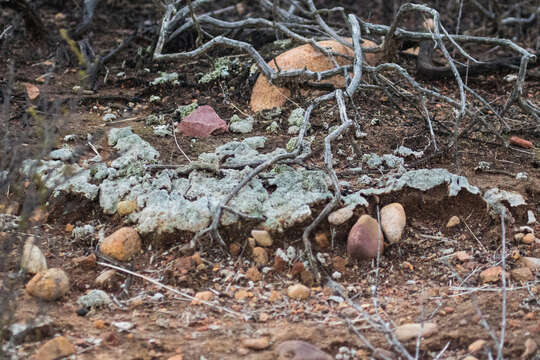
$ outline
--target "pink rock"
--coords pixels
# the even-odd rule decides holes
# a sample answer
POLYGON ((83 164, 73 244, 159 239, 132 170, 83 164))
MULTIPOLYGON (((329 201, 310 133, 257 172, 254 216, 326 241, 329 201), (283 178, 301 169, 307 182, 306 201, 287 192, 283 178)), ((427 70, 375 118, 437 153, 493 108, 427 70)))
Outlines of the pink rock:
POLYGON ((379 250, 382 257, 383 245, 383 240, 382 231, 380 231, 378 221, 368 215, 362 215, 350 230, 347 242, 347 252, 352 258, 367 259, 376 257, 379 250))
POLYGON ((205 105, 200 107, 199 107, 181 121, 177 128, 184 136, 201 137, 207 137, 215 131, 217 130, 228 131, 227 123, 221 119, 211 106, 205 105))

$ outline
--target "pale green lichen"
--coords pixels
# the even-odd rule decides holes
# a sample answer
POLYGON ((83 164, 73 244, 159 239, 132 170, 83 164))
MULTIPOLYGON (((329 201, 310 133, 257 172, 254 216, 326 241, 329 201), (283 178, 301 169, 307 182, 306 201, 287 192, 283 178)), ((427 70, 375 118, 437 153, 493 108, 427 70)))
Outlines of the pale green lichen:
POLYGON ((276 134, 278 133, 280 128, 278 123, 275 121, 274 121, 266 128, 266 132, 276 134))
POLYGON ((198 108, 198 104, 195 102, 192 103, 184 106, 180 106, 175 110, 175 114, 177 114, 179 115, 181 119, 183 119, 189 115, 196 109, 198 108))
POLYGON ((154 79, 151 83, 153 85, 163 84, 169 82, 170 82, 175 85, 179 84, 178 79, 178 73, 176 72, 170 73, 164 72, 160 72, 160 76, 154 79))
POLYGON ((206 84, 216 80, 220 78, 224 79, 230 76, 231 72, 231 68, 232 62, 229 57, 222 57, 215 60, 214 65, 214 70, 203 75, 199 81, 200 84, 206 84))

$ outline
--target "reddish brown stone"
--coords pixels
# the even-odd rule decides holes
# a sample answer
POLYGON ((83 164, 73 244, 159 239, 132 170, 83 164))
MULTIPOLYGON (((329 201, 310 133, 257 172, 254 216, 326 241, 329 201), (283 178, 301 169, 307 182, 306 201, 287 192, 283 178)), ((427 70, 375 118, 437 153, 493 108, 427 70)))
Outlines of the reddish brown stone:
POLYGON ((206 105, 198 108, 180 122, 178 129, 184 136, 200 137, 204 138, 210 136, 213 132, 218 130, 228 132, 228 127, 224 120, 221 119, 211 106, 206 105))

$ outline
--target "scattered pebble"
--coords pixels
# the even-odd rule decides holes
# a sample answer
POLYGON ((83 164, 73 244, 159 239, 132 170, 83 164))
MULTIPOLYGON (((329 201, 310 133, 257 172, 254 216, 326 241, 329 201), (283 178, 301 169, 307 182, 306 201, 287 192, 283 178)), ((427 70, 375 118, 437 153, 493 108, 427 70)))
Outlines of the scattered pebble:
POLYGON ((58 268, 50 268, 52 269, 45 270, 38 273, 26 284, 26 291, 31 295, 47 301, 57 300, 69 292, 69 279, 65 272, 58 268))
POLYGON ((73 344, 71 344, 67 338, 63 336, 58 336, 48 341, 39 348, 34 356, 34 359, 39 360, 53 360, 66 357, 75 354, 76 350, 73 344))
POLYGON ((434 334, 438 331, 438 326, 434 323, 424 323, 422 328, 422 324, 418 323, 410 323, 412 324, 407 324, 399 326, 395 329, 395 334, 398 340, 403 342, 407 341, 411 339, 416 339, 420 332, 422 333, 422 337, 426 338, 434 334))
POLYGON ((197 292, 194 297, 199 300, 208 301, 212 299, 214 295, 214 293, 210 291, 203 291, 201 292, 197 292))
POLYGON ((530 257, 522 257, 521 256, 520 261, 522 265, 527 267, 528 268, 532 271, 538 271, 540 268, 540 258, 530 257))
POLYGON ((518 146, 524 148, 529 149, 533 148, 533 146, 532 142, 529 141, 516 136, 512 136, 509 140, 510 144, 518 146))
POLYGON ((109 122, 113 121, 117 119, 116 115, 112 113, 108 113, 103 116, 103 121, 108 122, 109 122))
POLYGON ((527 224, 530 225, 534 225, 536 222, 537 221, 535 216, 532 210, 528 210, 527 213, 527 219, 528 217, 527 224))
POLYGON ((472 256, 465 251, 458 251, 454 253, 455 257, 461 262, 464 262, 472 259, 472 256))
POLYGON ((258 245, 262 247, 268 247, 272 246, 273 242, 273 240, 269 232, 265 230, 251 230, 251 235, 255 240, 257 244, 258 245))
POLYGON ((266 337, 261 337, 259 338, 243 339, 240 344, 246 348, 256 350, 263 350, 269 347, 270 345, 269 339, 266 337))
POLYGON ((495 282, 499 281, 501 279, 503 270, 501 266, 495 266, 482 271, 480 274, 480 279, 482 283, 495 282))
POLYGON ((96 265, 97 260, 96 255, 93 253, 87 256, 83 256, 72 259, 72 262, 74 266, 83 268, 84 269, 91 269, 95 267, 96 265))
POLYGON ((448 228, 452 228, 460 224, 460 218, 457 216, 452 216, 448 221, 446 227, 448 228))
POLYGON ((34 243, 34 237, 29 237, 26 241, 23 249, 23 253, 21 259, 21 269, 31 274, 35 274, 45 270, 47 270, 47 263, 45 257, 40 249, 34 243))
POLYGON ((392 203, 383 207, 380 212, 381 227, 387 240, 391 243, 396 243, 400 241, 406 224, 406 216, 405 211, 403 207, 400 203, 392 203))
POLYGON ((351 229, 348 236, 347 245, 347 252, 352 258, 367 259, 376 257, 379 250, 382 255, 383 247, 383 238, 377 221, 369 215, 362 215, 351 229))
POLYGON ((257 267, 253 267, 249 268, 246 274, 246 277, 250 280, 254 282, 260 281, 262 278, 262 276, 257 267))
POLYGON ((137 202, 134 200, 124 200, 117 203, 117 213, 121 216, 129 215, 130 214, 134 212, 137 208, 137 202))
POLYGON ((266 265, 268 262, 268 254, 266 250, 264 248, 260 247, 256 247, 254 248, 253 249, 253 258, 256 264, 259 265, 266 265))
POLYGON ((121 321, 117 322, 113 322, 112 325, 117 328, 120 332, 126 332, 134 328, 135 325, 131 322, 125 321, 121 321))
POLYGON ((276 349, 275 352, 278 356, 278 360, 334 360, 330 355, 311 344, 303 341, 297 340, 290 340, 281 343, 276 349))
POLYGON ((480 339, 475 341, 468 346, 468 352, 472 354, 474 354, 480 351, 484 348, 487 343, 488 342, 482 339, 480 339))
POLYGON ((530 244, 534 243, 535 239, 535 237, 533 233, 529 233, 524 235, 521 241, 525 244, 530 244))
POLYGON ((328 215, 328 222, 333 225, 338 226, 344 223, 350 219, 353 215, 353 211, 350 207, 346 207, 340 209, 333 212, 328 215))
POLYGON ((107 237, 100 243, 99 248, 101 252, 105 255, 121 261, 126 261, 130 259, 141 251, 141 240, 137 231, 130 227, 123 227, 107 237))
POLYGON ((534 280, 534 276, 530 269, 527 267, 522 267, 514 269, 511 272, 512 279, 516 280, 517 281, 521 281, 525 282, 526 281, 530 281, 534 280))
POLYGON ((238 256, 240 254, 241 248, 240 244, 234 242, 229 245, 229 253, 232 254, 230 255, 235 257, 238 256))
POLYGON ((330 243, 326 234, 327 233, 322 232, 318 232, 315 236, 314 240, 318 247, 322 249, 329 247, 330 243))
POLYGON ((304 299, 308 298, 310 291, 308 287, 304 285, 300 284, 296 284, 288 287, 287 291, 287 295, 291 298, 296 299, 304 299))
POLYGON ((216 131, 224 132, 229 131, 226 122, 222 119, 219 116, 212 107, 208 105, 204 105, 197 108, 182 120, 178 126, 179 132, 186 136, 206 138, 216 131))

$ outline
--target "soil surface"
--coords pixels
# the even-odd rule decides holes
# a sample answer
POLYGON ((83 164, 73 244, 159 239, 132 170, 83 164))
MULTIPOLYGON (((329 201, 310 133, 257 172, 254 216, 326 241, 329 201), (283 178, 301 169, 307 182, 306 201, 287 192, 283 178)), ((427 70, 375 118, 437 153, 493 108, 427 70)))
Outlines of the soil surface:
MULTIPOLYGON (((502 294, 500 281, 483 284, 478 275, 484 270, 500 264, 502 229, 500 218, 489 212, 481 198, 462 193, 449 199, 445 186, 425 192, 410 190, 370 199, 370 207, 356 210, 353 219, 335 228, 325 220, 313 234, 328 239, 328 248, 314 241, 315 251, 327 254, 323 275, 341 274, 335 280, 341 292, 328 282, 316 283, 296 264, 275 265, 273 257, 277 248, 302 247, 301 233, 310 221, 273 238, 267 274, 255 264, 245 236, 251 228, 233 227, 221 230, 227 243, 236 243, 243 251, 234 256, 208 239, 202 240, 194 253, 181 253, 176 246, 186 241, 173 236, 165 241, 143 240, 143 253, 131 262, 118 265, 192 296, 210 290, 213 307, 193 301, 141 278, 118 271, 105 289, 114 299, 114 306, 91 310, 83 316, 75 300, 95 286, 95 278, 108 268, 91 261, 84 266, 73 260, 94 253, 98 235, 76 240, 71 236, 71 228, 90 223, 107 236, 125 224, 119 215, 105 216, 96 203, 65 197, 33 206, 30 222, 24 230, 6 232, 2 240, 9 251, 0 282, 5 288, 14 278, 11 322, 27 321, 45 313, 54 320, 54 333, 66 336, 76 349, 75 359, 165 359, 177 355, 176 359, 277 359, 276 348, 284 340, 305 340, 337 358, 368 359, 374 354, 356 333, 364 335, 374 347, 393 351, 382 332, 375 329, 342 298, 345 294, 368 314, 377 314, 394 326, 425 321, 438 324, 436 332, 419 343, 419 359, 432 359, 444 348, 443 359, 463 359, 473 341, 484 339, 494 355, 497 345, 483 325, 484 319, 497 337, 501 333, 502 294), (376 217, 377 206, 399 201, 407 212, 407 226, 401 242, 386 246, 378 269, 374 261, 356 261, 346 254, 346 235, 360 214, 368 213, 376 217), (31 275, 17 275, 23 241, 31 234, 45 254, 49 267, 61 267, 70 277, 71 291, 59 301, 43 302, 27 294, 24 287, 31 275), (308 299, 296 300, 287 297, 288 287, 301 281, 311 289, 308 299), (265 338, 269 344, 262 349, 247 348, 243 340, 265 338), (462 219, 459 225, 447 229, 447 221, 454 215, 462 219), (119 321, 134 325, 125 332, 116 327, 119 321), (470 257, 461 261, 454 253, 465 251, 470 257), (12 248, 5 244, 13 237, 18 241, 12 248), (375 284, 378 307, 373 303, 375 284)), ((130 45, 106 65, 107 79, 100 75, 96 92, 74 94, 74 87, 81 84, 79 68, 73 61, 53 66, 55 49, 68 51, 63 42, 48 45, 17 28, 13 38, 1 46, 0 85, 13 87, 7 121, 14 137, 21 136, 21 155, 38 153, 43 140, 39 122, 49 122, 51 139, 60 145, 65 135, 74 134, 80 162, 96 155, 87 142, 91 143, 105 160, 114 157, 114 150, 105 141, 109 128, 129 126, 160 152, 162 164, 187 164, 171 136, 157 137, 144 121, 149 114, 164 114, 169 125, 175 108, 194 102, 212 106, 221 118, 252 115, 256 121, 250 136, 263 135, 268 138, 264 152, 285 146, 289 140, 286 121, 290 112, 298 106, 306 108, 315 95, 297 91, 277 119, 281 128, 276 135, 265 131, 270 122, 249 110, 250 89, 255 79, 248 74, 252 62, 246 55, 226 48, 216 48, 200 58, 155 64, 137 54, 153 44, 152 31, 158 30, 161 15, 154 3, 145 1, 107 1, 100 5, 90 35, 93 48, 101 54, 113 48, 142 23, 144 29, 130 45), (212 58, 234 55, 239 60, 236 76, 202 85, 197 82, 201 74, 212 70, 212 58), (161 72, 178 72, 180 84, 148 85, 161 72), (25 83, 37 87, 41 94, 31 101, 25 83), (118 121, 105 124, 103 114, 115 112, 118 121), (161 101, 149 102, 150 95, 160 95, 161 101), (38 115, 31 116, 27 109, 34 105, 38 115)), ((426 152, 424 158, 406 161, 407 169, 442 168, 463 176, 483 191, 493 187, 522 194, 528 205, 513 209, 505 225, 507 275, 520 266, 521 257, 540 257, 540 246, 513 241, 519 227, 527 224, 528 209, 540 220, 540 133, 534 119, 514 105, 505 117, 511 128, 503 137, 518 136, 534 143, 533 150, 504 145, 496 136, 482 128, 460 139, 458 151, 445 147, 452 141, 453 109, 437 101, 428 102, 441 151, 435 153, 424 116, 416 104, 405 97, 389 99, 383 91, 368 89, 359 91, 348 111, 367 135, 357 143, 363 153, 390 154, 401 145, 426 152), (493 164, 489 171, 477 170, 480 160, 493 164), (516 174, 525 172, 527 179, 517 179, 516 174)), ((504 357, 517 360, 525 350, 525 340, 532 339, 540 345, 540 284, 538 274, 527 282, 506 276, 507 288, 504 357)), ((326 103, 312 113, 313 156, 305 162, 309 168, 323 169, 325 125, 340 122, 336 103, 326 103)), ((468 84, 499 110, 513 87, 501 73, 468 78, 468 84)), ((350 183, 350 191, 361 189, 360 174, 377 175, 368 171, 352 175, 348 170, 358 165, 348 159, 355 155, 347 140, 334 144, 335 169, 339 179, 350 183)), ((79 22, 80 7, 42 6, 39 11, 52 35, 79 22)), ((191 159, 244 135, 226 132, 196 141, 178 134, 178 144, 191 159)), ((21 182, 0 196, 1 211, 21 215, 28 206, 28 183, 21 182)), ((29 358, 48 338, 16 345, 16 357, 29 358)), ((456 82, 449 79, 422 83, 457 98, 456 82)), ((318 2, 328 7, 339 3, 358 14, 365 13, 368 1, 318 2)), ((178 39, 167 51, 193 50, 196 33, 178 39)), ((540 98, 540 83, 533 77, 526 85, 524 97, 534 102, 540 98)), ((378 6, 364 19, 387 24, 390 17, 378 6)), ((401 56, 396 61, 414 73, 414 58, 401 56)), ((280 52, 257 43, 267 61, 280 52)), ((517 41, 522 47, 534 48, 529 32, 517 41)), ((15 13, 1 10, 0 31, 15 13)), ((468 47, 472 55, 482 57, 487 47, 468 47)), ((416 338, 402 343, 414 357, 416 338)), ((462 28, 473 25, 474 16, 464 13, 462 28)), ((451 29, 455 18, 442 16, 451 29)), ((530 225, 538 238, 540 224, 530 225)), ((488 358, 481 350, 474 356, 488 358)), ((408 18, 403 25, 416 23, 408 18)))

